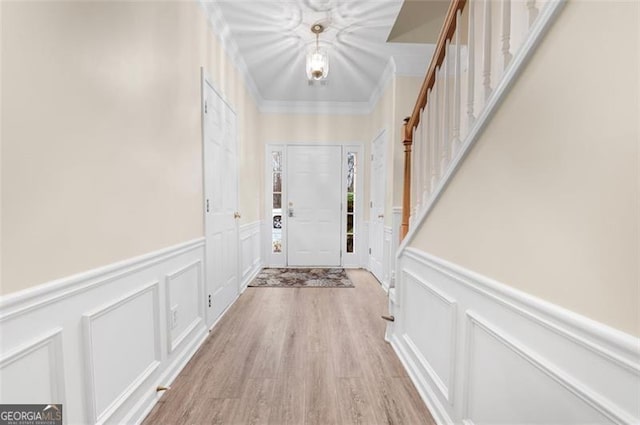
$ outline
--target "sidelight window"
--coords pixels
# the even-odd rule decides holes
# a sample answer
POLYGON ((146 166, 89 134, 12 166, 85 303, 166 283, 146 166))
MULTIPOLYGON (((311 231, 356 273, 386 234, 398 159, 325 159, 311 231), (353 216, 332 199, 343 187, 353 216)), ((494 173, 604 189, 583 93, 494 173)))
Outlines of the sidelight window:
POLYGON ((355 232, 354 225, 355 221, 356 189, 357 167, 357 152, 347 152, 347 186, 346 197, 347 195, 346 204, 346 253, 353 253, 355 244, 355 232))
POLYGON ((282 151, 274 151, 272 154, 272 193, 273 197, 272 204, 272 252, 277 253, 282 253, 282 228, 283 224, 282 215, 282 151))

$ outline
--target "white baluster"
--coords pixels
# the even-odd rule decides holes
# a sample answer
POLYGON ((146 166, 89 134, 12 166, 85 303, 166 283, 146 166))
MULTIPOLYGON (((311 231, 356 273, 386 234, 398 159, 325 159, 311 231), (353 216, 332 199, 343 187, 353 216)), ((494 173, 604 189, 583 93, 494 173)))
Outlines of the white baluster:
POLYGON ((536 0, 527 0, 526 4, 528 12, 528 22, 529 28, 532 26, 536 19, 538 15, 538 9, 536 6, 536 0))
POLYGON ((428 101, 427 105, 428 115, 428 126, 427 128, 429 140, 429 160, 430 164, 429 187, 429 192, 432 193, 435 187, 436 176, 437 168, 436 164, 437 158, 437 142, 435 128, 435 99, 436 95, 435 90, 435 83, 433 88, 428 89, 428 101))
POLYGON ((434 171, 433 164, 433 89, 429 89, 427 92, 427 118, 426 122, 427 130, 427 162, 428 162, 426 178, 424 183, 427 188, 427 192, 430 193, 433 187, 433 175, 434 171))
POLYGON ((454 92, 453 96, 454 100, 453 109, 453 129, 452 133, 453 140, 451 148, 451 157, 453 158, 457 152, 460 144, 460 132, 461 110, 461 79, 462 75, 461 70, 461 60, 460 53, 461 49, 460 42, 460 34, 461 30, 460 26, 461 10, 457 10, 456 19, 455 46, 454 67, 454 92))
POLYGON ((440 87, 440 81, 438 77, 439 72, 439 68, 437 68, 435 73, 436 77, 434 85, 434 100, 433 104, 434 120, 434 144, 435 148, 434 153, 435 177, 434 186, 437 185, 441 173, 440 166, 440 155, 441 143, 440 139, 441 133, 441 121, 442 112, 441 114, 440 95, 441 90, 440 87))
POLYGON ((483 49, 482 53, 483 67, 483 79, 484 97, 485 105, 491 94, 491 35, 492 31, 491 24, 491 0, 484 0, 483 32, 483 49))
POLYGON ((423 152, 422 164, 421 173, 421 180, 420 193, 422 194, 423 206, 426 206, 426 202, 428 198, 428 193, 427 184, 429 173, 429 161, 428 128, 428 108, 424 107, 426 108, 422 111, 422 118, 420 122, 421 128, 421 141, 423 148, 422 152, 423 152))
POLYGON ((470 0, 467 4, 468 10, 468 77, 467 100, 468 129, 469 131, 475 121, 474 110, 474 82, 475 74, 474 76, 475 58, 475 37, 474 30, 475 32, 474 12, 476 0, 470 0))
POLYGON ((411 222, 413 222, 413 217, 415 217, 417 199, 416 192, 416 180, 418 164, 419 161, 417 155, 418 145, 416 137, 417 129, 413 127, 412 132, 412 145, 411 168, 411 174, 410 201, 410 212, 411 222))
POLYGON ((510 51, 511 13, 511 0, 503 0, 502 5, 502 42, 503 64, 503 68, 505 71, 512 58, 512 55, 510 51))
MULTIPOLYGON (((423 148, 421 139, 422 137, 420 124, 418 123, 413 133, 414 159, 413 161, 416 165, 413 177, 414 184, 412 188, 414 192, 414 204, 416 207, 416 213, 420 213, 420 205, 422 205, 422 200, 420 194, 420 188, 422 184, 420 181, 420 176, 422 176, 422 150, 423 148)), ((419 119, 422 120, 422 108, 419 115, 419 119)))
POLYGON ((443 79, 443 89, 442 96, 443 100, 442 109, 443 114, 442 121, 442 130, 441 141, 442 145, 441 150, 441 174, 444 175, 447 167, 449 146, 450 142, 449 137, 449 120, 450 116, 449 97, 449 68, 448 64, 450 56, 449 53, 449 40, 446 40, 445 45, 445 54, 443 62, 443 67, 440 71, 443 73, 437 77, 443 79))

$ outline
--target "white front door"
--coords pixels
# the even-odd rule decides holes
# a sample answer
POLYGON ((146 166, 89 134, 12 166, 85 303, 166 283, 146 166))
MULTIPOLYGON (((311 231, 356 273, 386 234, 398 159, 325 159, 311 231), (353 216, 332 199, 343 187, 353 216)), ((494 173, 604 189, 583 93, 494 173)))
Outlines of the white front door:
POLYGON ((341 212, 342 196, 342 148, 338 146, 289 146, 287 152, 287 184, 288 190, 287 205, 283 205, 283 214, 287 214, 287 254, 289 266, 341 266, 341 242, 342 216, 341 212))
POLYGON ((385 135, 384 131, 372 142, 372 157, 370 182, 371 186, 370 221, 370 232, 369 237, 370 245, 369 268, 376 278, 381 282, 383 281, 384 216, 385 204, 386 177, 385 162, 385 154, 386 150, 385 135))
POLYGON ((203 145, 204 167, 205 217, 205 263, 207 322, 210 326, 238 296, 238 226, 236 217, 238 193, 238 181, 236 147, 236 116, 234 112, 215 91, 209 82, 203 79, 203 145))

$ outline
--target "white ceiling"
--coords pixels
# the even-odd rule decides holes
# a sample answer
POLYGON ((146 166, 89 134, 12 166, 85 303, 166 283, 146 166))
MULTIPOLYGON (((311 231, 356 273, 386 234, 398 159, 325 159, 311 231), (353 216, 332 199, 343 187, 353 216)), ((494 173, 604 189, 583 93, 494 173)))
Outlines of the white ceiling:
POLYGON ((424 75, 433 50, 433 45, 413 43, 387 43, 387 39, 403 4, 402 0, 227 0, 202 1, 203 5, 210 17, 213 27, 231 52, 239 68, 245 73, 250 85, 262 106, 269 105, 286 109, 318 105, 339 109, 348 104, 351 109, 361 107, 370 109, 380 85, 393 72, 402 75, 424 75), (330 67, 326 85, 309 85, 305 72, 305 61, 308 44, 316 41, 309 28, 316 22, 324 23, 327 28, 320 36, 320 43, 328 48, 330 67))

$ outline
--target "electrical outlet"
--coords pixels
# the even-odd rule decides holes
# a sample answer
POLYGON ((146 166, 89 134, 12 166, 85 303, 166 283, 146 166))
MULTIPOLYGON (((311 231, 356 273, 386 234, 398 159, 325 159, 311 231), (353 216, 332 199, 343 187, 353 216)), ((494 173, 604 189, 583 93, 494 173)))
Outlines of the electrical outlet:
POLYGON ((178 320, 178 307, 177 305, 173 307, 170 312, 170 325, 171 329, 173 329, 177 326, 178 320))

